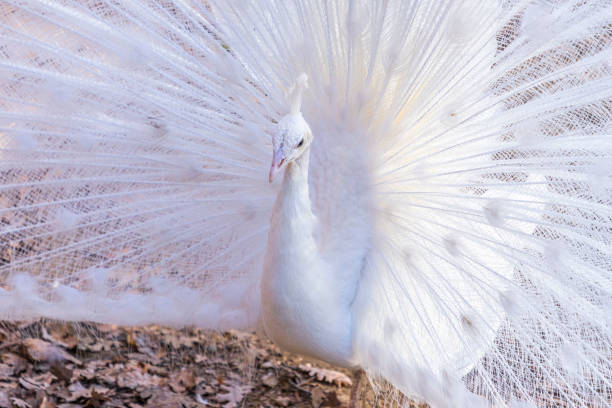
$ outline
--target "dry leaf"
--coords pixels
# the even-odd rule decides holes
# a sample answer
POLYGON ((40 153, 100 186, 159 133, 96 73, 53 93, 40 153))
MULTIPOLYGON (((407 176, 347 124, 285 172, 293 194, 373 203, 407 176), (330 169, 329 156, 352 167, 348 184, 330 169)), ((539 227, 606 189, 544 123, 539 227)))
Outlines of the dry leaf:
POLYGON ((311 392, 311 401, 313 408, 319 408, 325 399, 325 392, 322 388, 316 387, 318 388, 314 388, 311 392))
POLYGON ((98 324, 97 326, 97 330, 103 333, 109 333, 117 331, 119 328, 119 326, 118 325, 110 324, 98 324))
POLYGON ((174 375, 170 378, 169 385, 171 389, 175 392, 179 393, 183 393, 187 390, 191 390, 195 387, 196 383, 195 377, 192 372, 182 369, 178 375, 174 375))
POLYGON ((44 390, 50 385, 54 378, 54 376, 50 373, 45 373, 34 377, 23 376, 18 380, 20 385, 24 388, 28 390, 44 390))
POLYGON ((131 388, 135 388, 140 386, 149 387, 153 387, 161 385, 164 382, 162 378, 152 375, 143 372, 137 369, 127 369, 117 376, 117 385, 121 387, 131 388))
POLYGON ((274 401, 279 405, 283 407, 288 407, 291 401, 291 398, 282 396, 277 396, 274 401))
POLYGON ((39 362, 53 362, 66 360, 79 365, 83 363, 59 347, 40 339, 28 338, 22 342, 26 356, 31 360, 39 362))
POLYGON ((67 349, 72 349, 76 347, 79 342, 78 338, 74 334, 74 330, 70 324, 65 323, 61 325, 55 325, 49 328, 49 331, 44 327, 41 328, 42 332, 42 338, 53 343, 63 347, 67 349))
POLYGON ((42 401, 40 404, 39 408, 53 408, 56 406, 53 404, 48 402, 47 396, 44 396, 42 401))
POLYGON ((110 389, 99 385, 94 385, 86 388, 79 382, 71 384, 68 388, 69 393, 70 391, 70 396, 65 399, 69 402, 74 402, 82 398, 89 400, 93 400, 98 401, 104 400, 106 396, 112 393, 110 389))
POLYGON ((272 388, 277 386, 278 384, 278 379, 275 373, 268 373, 262 377, 262 383, 267 386, 272 388))
MULTIPOLYGON (((78 379, 91 380, 100 376, 100 371, 108 366, 109 362, 102 360, 95 360, 87 363, 84 369, 76 368, 73 373, 74 380, 78 379)), ((51 368, 53 371, 53 366, 51 368)))
POLYGON ((271 362, 270 360, 265 362, 260 366, 263 368, 276 368, 278 365, 279 364, 272 361, 271 362))
POLYGON ((332 391, 325 394, 325 401, 323 402, 322 407, 338 408, 342 406, 343 406, 343 402, 339 400, 336 391, 332 391))
POLYGON ((14 372, 14 367, 7 364, 0 364, 0 379, 8 379, 8 377, 12 376, 14 372))
POLYGON ((100 387, 97 387, 91 391, 91 398, 87 401, 87 406, 95 408, 99 408, 105 401, 109 400, 109 395, 113 394, 110 390, 106 389, 105 393, 101 393, 100 391, 100 387))
POLYGON ((68 402, 72 402, 76 401, 81 398, 87 398, 91 397, 91 391, 83 386, 80 382, 72 383, 68 388, 69 393, 70 391, 70 396, 66 399, 68 402))
POLYGON ((224 385, 221 385, 221 389, 226 393, 219 393, 216 397, 217 401, 221 402, 225 408, 237 408, 247 394, 254 388, 250 385, 240 385, 240 377, 234 376, 226 381, 225 381, 224 385))
POLYGON ((11 403, 8 396, 8 392, 5 390, 0 390, 0 408, 9 408, 11 407, 11 403))
POLYGON ((234 337, 239 341, 247 341, 253 338, 253 334, 242 331, 232 329, 227 332, 230 335, 234 337))
POLYGON ((148 408, 171 408, 184 407, 193 406, 191 398, 178 394, 170 392, 169 390, 159 389, 154 392, 152 396, 148 400, 146 406, 148 408))
POLYGON ((7 353, 2 355, 2 359, 5 364, 12 368, 12 374, 17 375, 26 370, 28 364, 26 360, 19 356, 13 353, 7 353))
POLYGON ((19 408, 31 408, 31 405, 29 404, 25 401, 21 399, 17 398, 11 398, 10 400, 14 407, 19 408))
POLYGON ((68 368, 64 365, 59 362, 53 362, 50 366, 50 370, 52 374, 60 380, 68 384, 72 380, 73 372, 72 370, 68 368))
POLYGON ((352 379, 343 373, 333 370, 314 367, 309 363, 306 364, 302 364, 298 366, 301 370, 307 372, 309 376, 315 377, 318 381, 322 381, 340 386, 352 386, 352 379))

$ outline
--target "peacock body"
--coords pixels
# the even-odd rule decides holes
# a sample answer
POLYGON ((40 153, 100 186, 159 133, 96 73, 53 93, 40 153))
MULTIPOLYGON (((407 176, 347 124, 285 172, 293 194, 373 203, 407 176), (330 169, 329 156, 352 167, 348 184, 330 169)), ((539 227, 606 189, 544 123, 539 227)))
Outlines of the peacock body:
POLYGON ((612 407, 612 67, 612 3, 608 0, 570 1, 417 1, 201 2, 194 0, 4 0, 0 4, 0 312, 5 319, 50 318, 133 324, 195 325, 215 329, 259 329, 283 348, 348 367, 365 369, 372 377, 385 379, 407 396, 426 400, 433 406, 612 407))

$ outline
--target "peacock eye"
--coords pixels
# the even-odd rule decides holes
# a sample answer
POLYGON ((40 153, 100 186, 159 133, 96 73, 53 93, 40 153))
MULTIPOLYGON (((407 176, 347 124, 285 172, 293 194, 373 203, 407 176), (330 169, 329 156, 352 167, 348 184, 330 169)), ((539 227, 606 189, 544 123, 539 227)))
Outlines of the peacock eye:
POLYGON ((301 140, 298 144, 297 146, 298 148, 302 146, 304 142, 304 139, 301 139, 301 140))

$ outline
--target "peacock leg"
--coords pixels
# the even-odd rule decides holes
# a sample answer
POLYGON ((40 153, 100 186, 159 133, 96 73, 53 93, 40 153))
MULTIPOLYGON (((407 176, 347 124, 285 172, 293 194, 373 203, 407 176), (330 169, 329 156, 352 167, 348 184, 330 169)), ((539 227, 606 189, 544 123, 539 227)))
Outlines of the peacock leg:
POLYGON ((363 374, 363 370, 360 369, 354 372, 354 382, 351 389, 350 398, 348 408, 357 408, 357 401, 359 394, 359 387, 361 378, 363 374))

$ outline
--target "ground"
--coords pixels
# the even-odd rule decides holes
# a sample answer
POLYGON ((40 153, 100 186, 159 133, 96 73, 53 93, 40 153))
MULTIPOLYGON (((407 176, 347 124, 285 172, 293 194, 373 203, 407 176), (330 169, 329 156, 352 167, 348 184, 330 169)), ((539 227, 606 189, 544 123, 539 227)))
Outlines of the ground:
MULTIPOLYGON (((157 326, 139 327, 126 327, 85 323, 73 324, 49 321, 23 323, 1 323, 0 332, 0 407, 38 408, 109 407, 237 407, 347 407, 353 377, 349 371, 329 366, 317 361, 307 361, 300 357, 282 352, 276 346, 249 333, 235 332, 218 333, 194 329, 175 329, 157 326)), ((362 407, 386 406, 376 399, 367 381, 362 381, 360 400, 362 407)))

